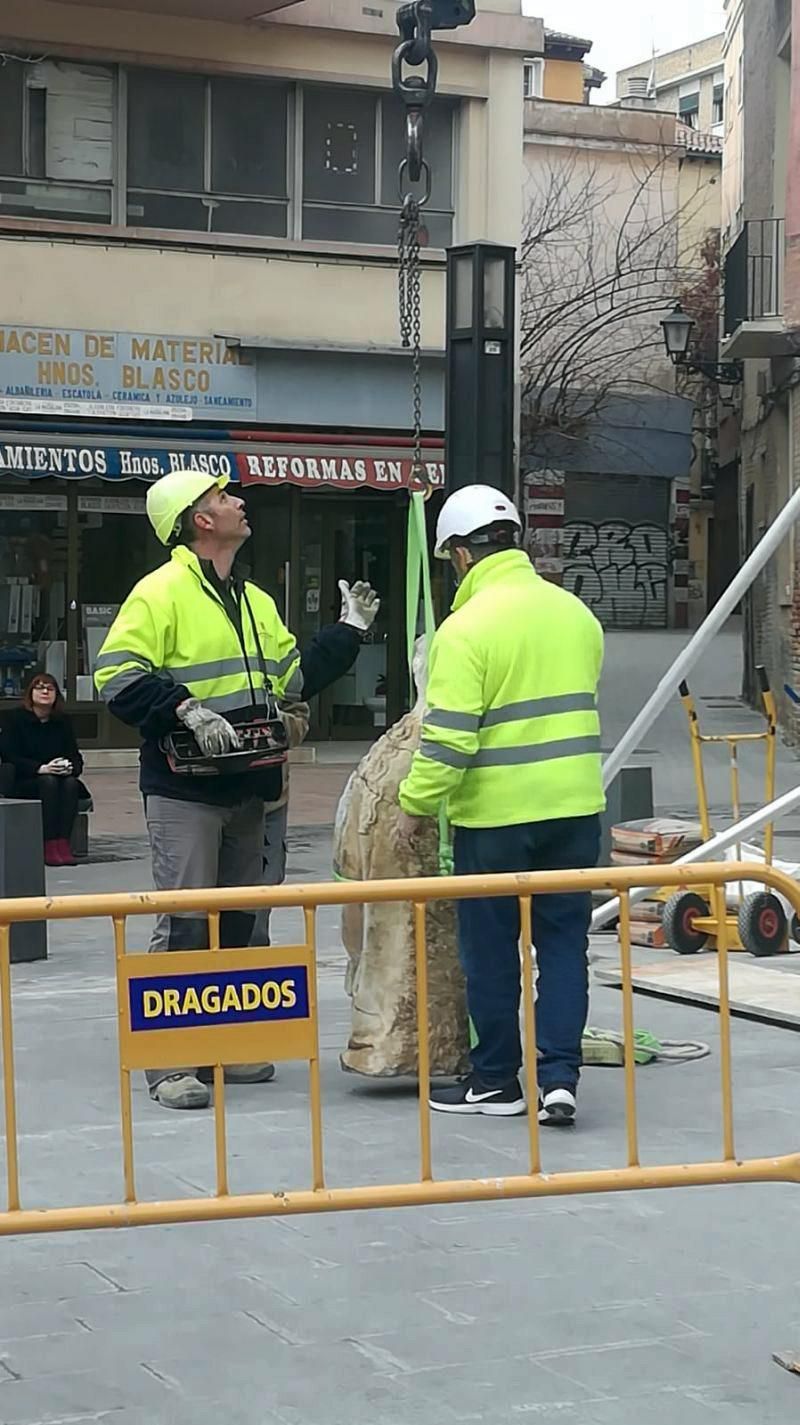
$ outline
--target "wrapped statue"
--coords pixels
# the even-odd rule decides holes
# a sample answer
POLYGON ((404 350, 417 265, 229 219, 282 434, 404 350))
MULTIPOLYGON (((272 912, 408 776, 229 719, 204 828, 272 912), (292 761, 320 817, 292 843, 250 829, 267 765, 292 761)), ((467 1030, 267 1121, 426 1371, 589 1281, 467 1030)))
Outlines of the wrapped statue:
MULTIPOLYGON (((353 1002, 350 1038, 341 1058, 342 1069, 374 1078, 418 1074, 418 1052, 413 908, 408 902, 344 906, 341 932, 349 960, 345 987, 353 1002)), ((414 843, 398 851, 393 835, 399 785, 406 776, 419 741, 425 695, 426 659, 424 638, 416 644, 413 673, 418 696, 415 707, 375 743, 350 778, 338 807, 334 837, 335 874, 346 881, 436 876, 438 869, 438 828, 432 821, 414 843)), ((469 1033, 464 981, 458 958, 455 908, 451 902, 431 902, 427 909, 430 1062, 432 1076, 453 1076, 468 1068, 469 1033)))

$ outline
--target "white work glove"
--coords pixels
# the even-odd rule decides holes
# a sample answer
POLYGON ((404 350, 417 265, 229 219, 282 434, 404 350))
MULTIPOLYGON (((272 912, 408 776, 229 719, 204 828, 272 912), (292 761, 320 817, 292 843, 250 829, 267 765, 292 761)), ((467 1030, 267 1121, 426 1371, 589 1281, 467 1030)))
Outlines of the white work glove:
POLYGON ((380 608, 381 601, 376 592, 368 582, 358 581, 350 586, 346 580, 342 579, 337 583, 342 596, 342 609, 340 621, 364 633, 368 632, 375 620, 380 608))
POLYGON ((234 728, 223 716, 204 706, 196 698, 190 698, 176 708, 176 716, 193 734, 203 754, 207 756, 218 756, 230 751, 237 749, 240 745, 238 736, 234 728))

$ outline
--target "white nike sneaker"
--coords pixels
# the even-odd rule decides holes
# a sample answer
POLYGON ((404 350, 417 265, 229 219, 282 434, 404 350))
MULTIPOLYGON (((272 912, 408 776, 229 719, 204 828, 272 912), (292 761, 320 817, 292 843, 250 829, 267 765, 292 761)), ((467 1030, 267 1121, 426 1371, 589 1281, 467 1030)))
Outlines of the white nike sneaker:
POLYGON ((562 1086, 541 1090, 539 1101, 539 1122, 546 1125, 559 1127, 574 1126, 576 1110, 576 1099, 574 1090, 562 1086))
POLYGON ((475 1074, 459 1079, 454 1086, 432 1089, 429 1099, 429 1106, 436 1111, 463 1114, 482 1114, 488 1116, 516 1116, 526 1113, 526 1101, 521 1087, 517 1078, 500 1087, 493 1087, 482 1083, 475 1074))

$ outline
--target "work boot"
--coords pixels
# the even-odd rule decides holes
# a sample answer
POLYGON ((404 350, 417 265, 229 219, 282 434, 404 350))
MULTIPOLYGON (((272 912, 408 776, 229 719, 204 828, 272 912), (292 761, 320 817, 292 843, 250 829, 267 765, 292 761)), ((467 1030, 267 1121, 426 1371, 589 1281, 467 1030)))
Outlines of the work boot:
POLYGON ((184 1110, 204 1109, 209 1106, 211 1097, 208 1087, 192 1074, 183 1073, 170 1075, 151 1088, 151 1097, 162 1106, 173 1109, 184 1110))
MULTIPOLYGON (((273 1063, 266 1062, 259 1064, 226 1066, 224 1072, 225 1083, 233 1084, 250 1084, 271 1082, 275 1075, 275 1067, 273 1063)), ((203 1084, 213 1084, 213 1068, 201 1068, 198 1072, 197 1077, 203 1084)))
POLYGON ((61 864, 64 866, 76 866, 78 863, 72 851, 70 843, 67 838, 62 838, 57 842, 58 852, 61 858, 61 864))

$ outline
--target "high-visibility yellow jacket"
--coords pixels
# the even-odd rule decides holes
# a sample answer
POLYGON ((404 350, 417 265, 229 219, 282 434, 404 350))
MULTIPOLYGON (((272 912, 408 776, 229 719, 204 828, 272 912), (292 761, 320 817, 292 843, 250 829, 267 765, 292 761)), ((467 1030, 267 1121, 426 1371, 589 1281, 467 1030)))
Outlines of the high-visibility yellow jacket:
POLYGON ((400 806, 411 815, 434 816, 443 801, 455 826, 484 828, 591 815, 605 806, 601 775, 600 730, 596 699, 603 654, 603 631, 596 618, 578 598, 538 576, 524 551, 509 550, 487 557, 471 569, 457 591, 452 613, 436 633, 431 649, 426 711, 420 748, 400 792, 400 806))
MULTIPOLYGON (((266 678, 278 699, 299 700, 304 689, 296 641, 283 624, 272 598, 250 581, 236 586, 233 595, 238 618, 235 622, 220 593, 207 578, 195 553, 182 544, 173 550, 170 561, 141 580, 123 604, 95 663, 95 687, 119 717, 142 730, 143 739, 141 791, 215 802, 261 793, 249 777, 178 778, 170 771, 157 742, 178 726, 174 709, 190 695, 234 722, 246 720, 266 704, 266 678)), ((281 776, 272 770, 263 791, 271 799, 280 795, 281 776)))

